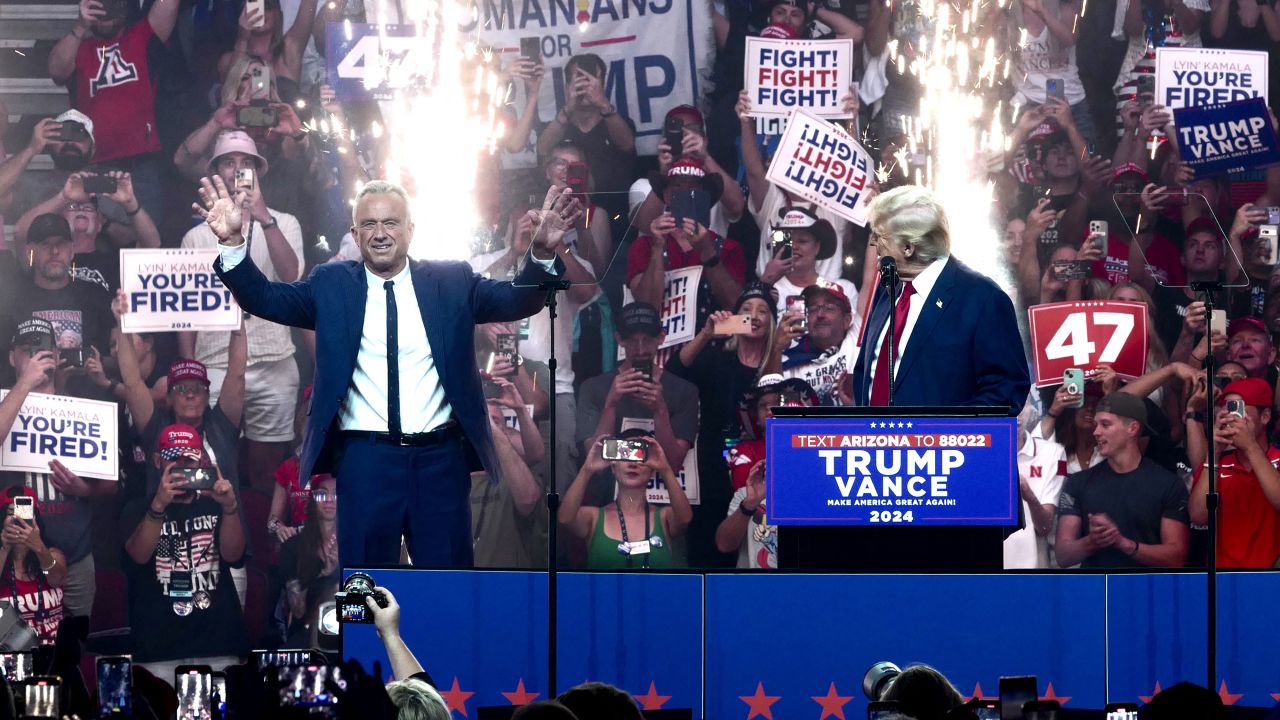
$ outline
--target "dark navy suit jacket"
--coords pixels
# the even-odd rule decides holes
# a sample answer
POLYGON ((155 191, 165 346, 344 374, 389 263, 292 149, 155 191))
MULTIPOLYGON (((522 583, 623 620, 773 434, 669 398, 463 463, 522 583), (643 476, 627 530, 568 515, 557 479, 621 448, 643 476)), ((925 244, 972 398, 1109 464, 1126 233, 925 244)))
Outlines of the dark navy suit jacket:
MULTIPOLYGON (((316 330, 316 364, 314 385, 300 457, 300 478, 305 485, 313 473, 333 472, 339 410, 350 388, 362 334, 368 287, 363 263, 351 261, 318 265, 306 280, 290 283, 269 282, 248 256, 228 272, 223 269, 220 257, 213 268, 246 312, 280 324, 316 330)), ((436 368, 448 402, 471 447, 468 459, 472 471, 483 469, 498 477, 482 386, 475 360, 473 333, 476 324, 518 320, 536 314, 544 305, 546 293, 536 288, 538 282, 551 277, 539 263, 530 261, 513 282, 497 282, 479 276, 464 262, 410 261, 412 282, 436 368)))
MULTIPOLYGON (((902 406, 988 406, 1005 408, 1015 416, 1025 403, 1030 386, 1028 368, 1012 300, 992 281, 952 258, 948 260, 924 304, 901 357, 895 381, 895 404, 902 406)), ((867 405, 870 397, 870 360, 894 304, 879 286, 875 294, 862 349, 854 369, 853 384, 856 405, 867 405)))

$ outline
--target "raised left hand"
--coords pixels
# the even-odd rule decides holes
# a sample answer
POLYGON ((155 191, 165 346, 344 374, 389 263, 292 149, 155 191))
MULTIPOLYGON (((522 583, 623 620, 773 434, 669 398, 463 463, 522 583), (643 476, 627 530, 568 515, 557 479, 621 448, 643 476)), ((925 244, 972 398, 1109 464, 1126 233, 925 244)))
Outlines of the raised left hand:
POLYGON ((570 188, 553 184, 546 195, 541 211, 529 210, 535 225, 532 245, 536 255, 544 260, 552 258, 561 246, 567 231, 578 223, 583 213, 581 203, 570 194, 570 188))
POLYGON ((231 484, 221 473, 216 467, 215 470, 219 476, 213 487, 210 491, 206 491, 214 500, 218 502, 224 513, 228 512, 237 508, 238 506, 234 490, 231 484))
POLYGON ((59 460, 52 460, 48 463, 51 470, 50 480, 59 492, 76 497, 87 497, 92 493, 92 489, 85 480, 67 468, 59 460))
POLYGON ((202 178, 199 190, 200 203, 193 203, 192 207, 204 220, 221 244, 235 245, 242 241, 241 237, 244 221, 247 194, 242 190, 233 191, 227 187, 220 176, 215 175, 211 178, 202 178))

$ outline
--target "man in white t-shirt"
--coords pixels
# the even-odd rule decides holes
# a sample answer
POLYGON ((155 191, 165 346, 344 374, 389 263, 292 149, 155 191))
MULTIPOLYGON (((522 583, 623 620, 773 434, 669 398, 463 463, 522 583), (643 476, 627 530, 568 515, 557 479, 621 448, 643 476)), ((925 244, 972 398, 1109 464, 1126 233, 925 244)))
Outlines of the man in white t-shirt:
POLYGON ((1049 567, 1049 536, 1054 528, 1057 502, 1065 479, 1066 455, 1064 447, 1056 442, 1030 436, 1028 428, 1034 425, 1037 414, 1029 401, 1019 416, 1019 431, 1020 445, 1018 453, 1019 488, 1024 526, 1004 539, 1004 569, 1032 569, 1049 567))

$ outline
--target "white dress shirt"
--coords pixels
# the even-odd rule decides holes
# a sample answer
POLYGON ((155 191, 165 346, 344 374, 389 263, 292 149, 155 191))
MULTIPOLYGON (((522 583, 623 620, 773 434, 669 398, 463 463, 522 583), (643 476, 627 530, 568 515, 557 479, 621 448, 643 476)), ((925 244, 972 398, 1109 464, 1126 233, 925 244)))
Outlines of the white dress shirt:
MULTIPOLYGON (((444 425, 452 416, 452 409, 446 398, 434 360, 413 286, 410 266, 406 264, 405 268, 391 279, 397 308, 397 333, 401 428, 404 434, 427 432, 444 425)), ((367 294, 362 333, 352 380, 339 416, 339 427, 343 430, 387 432, 389 428, 387 382, 388 378, 386 330, 387 321, 385 280, 366 269, 367 294)), ((219 245, 223 271, 233 270, 245 257, 247 243, 233 246, 219 245)), ((533 260, 555 275, 555 259, 543 260, 531 256, 533 260)))
MULTIPOLYGON (((934 286, 950 258, 944 257, 932 263, 922 271, 911 281, 914 293, 910 298, 907 319, 901 333, 897 352, 894 357, 894 378, 896 378, 902 360, 903 350, 907 347, 915 325, 934 286)), ((868 388, 874 388, 875 374, 878 362, 878 356, 890 323, 886 322, 873 345, 862 350, 870 353, 868 358, 869 378, 868 388)), ((889 313, 895 312, 897 297, 889 307, 889 313)))

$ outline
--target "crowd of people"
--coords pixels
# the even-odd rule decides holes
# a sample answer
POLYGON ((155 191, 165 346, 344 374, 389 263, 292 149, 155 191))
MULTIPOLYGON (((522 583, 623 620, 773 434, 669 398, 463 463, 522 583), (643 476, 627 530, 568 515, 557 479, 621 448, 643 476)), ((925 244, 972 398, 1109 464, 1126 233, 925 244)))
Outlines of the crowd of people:
MULTIPOLYGON (((47 472, 1 472, 0 592, 49 643, 63 618, 89 618, 93 630, 130 624, 134 659, 165 679, 182 663, 232 664, 252 647, 324 645, 320 614, 352 562, 543 568, 549 521, 559 523, 562 563, 586 569, 776 568, 778 536, 766 510, 764 424, 775 406, 881 404, 879 342, 859 343, 879 257, 894 255, 918 294, 903 311, 912 319, 938 281, 964 283, 963 303, 1016 310, 1023 332, 945 325, 911 342, 951 344, 901 378, 900 403, 933 397, 1020 409, 1019 479, 1023 523, 1005 541, 1006 568, 1196 567, 1204 564, 1208 442, 1217 449, 1222 522, 1216 558, 1223 568, 1270 568, 1280 560, 1280 451, 1273 446, 1280 302, 1274 265, 1280 165, 1203 178, 1180 161, 1172 112, 1157 103, 1150 85, 1155 47, 1273 48, 1280 38, 1275 9, 1251 0, 1119 0, 1118 4, 1018 0, 990 14, 1013 70, 998 91, 1009 112, 1009 152, 988 165, 1008 294, 957 262, 941 211, 897 223, 890 215, 929 204, 909 183, 918 164, 908 125, 923 92, 909 62, 927 24, 916 3, 771 1, 711 3, 717 51, 709 97, 671 109, 655 157, 638 156, 635 122, 611 102, 605 61, 579 52, 562 69, 554 117, 540 117, 536 99, 550 69, 528 57, 503 58, 499 70, 512 89, 504 144, 481 160, 478 228, 466 274, 451 265, 436 306, 425 306, 417 268, 404 286, 397 242, 413 230, 404 189, 380 179, 388 159, 377 102, 338 101, 315 64, 327 21, 364 18, 361 3, 267 0, 262 14, 229 0, 196 9, 178 0, 80 0, 77 18, 49 54, 49 77, 68 88, 72 110, 10 129, 0 165, 0 211, 11 221, 0 257, 1 438, 33 392, 116 402, 122 449, 118 481, 83 478, 54 461, 47 472), (741 83, 745 37, 852 39, 858 52, 847 123, 878 161, 879 218, 862 228, 767 181, 778 124, 753 118, 741 83), (478 461, 449 455, 460 481, 427 504, 400 477, 377 437, 332 457, 332 437, 373 416, 398 438, 400 390, 364 373, 367 345, 340 346, 343 301, 308 306, 295 291, 348 281, 369 299, 364 334, 399 306, 400 343, 429 342, 425 357, 402 358, 400 372, 445 388, 419 412, 406 410, 403 431, 435 452, 454 439, 484 437, 478 461), (1129 300, 1147 305, 1147 373, 1126 383, 1107 365, 1091 369, 1083 384, 1028 392, 1028 307, 1063 300, 1129 300), (218 270, 249 312, 234 331, 123 332, 130 308, 120 292, 120 248, 219 248, 218 270), (699 267, 688 341, 667 342, 666 277, 699 267), (407 317, 406 308, 476 321, 463 362, 407 317), (554 326, 535 294, 499 281, 548 277, 567 281, 554 326), (1228 320, 1207 333, 1206 299, 1183 285, 1222 279, 1229 286, 1212 299, 1228 320), (673 213, 678 194, 706 200, 706 220, 673 213), (429 513, 445 502, 464 507, 462 525, 429 513), (458 396, 483 390, 484 412, 468 413, 458 396), (564 497, 552 520, 544 499, 551 485, 564 497), (348 387, 383 404, 352 407, 348 387), (322 133, 318 121, 337 121, 352 132, 322 133), (31 519, 15 512, 34 497, 31 519)), ((394 334, 377 345, 383 373, 394 334)))

